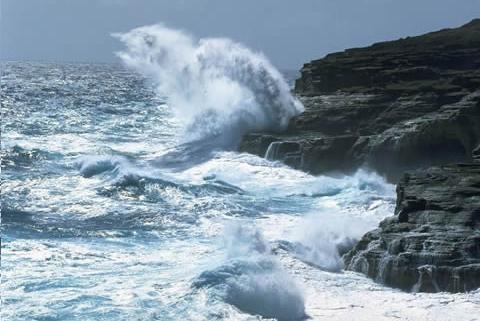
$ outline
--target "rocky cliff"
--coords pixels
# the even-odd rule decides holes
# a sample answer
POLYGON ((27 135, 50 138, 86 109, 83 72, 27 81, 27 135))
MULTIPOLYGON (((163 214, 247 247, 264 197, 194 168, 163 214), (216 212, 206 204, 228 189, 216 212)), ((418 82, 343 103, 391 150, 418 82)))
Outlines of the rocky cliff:
POLYGON ((263 133, 245 135, 240 150, 285 162, 289 165, 315 174, 332 171, 349 171, 362 166, 368 166, 384 174, 393 181, 397 180, 405 170, 456 162, 471 162, 480 143, 480 18, 459 28, 443 30, 420 36, 375 44, 366 48, 350 49, 343 52, 332 54, 304 65, 295 86, 295 92, 305 105, 305 112, 291 120, 288 130, 283 134, 263 133))
POLYGON ((255 133, 245 136, 240 150, 284 162, 290 166, 316 174, 335 171, 348 172, 362 166, 373 168, 395 182, 400 178, 395 215, 381 222, 379 228, 366 234, 355 247, 344 256, 346 268, 363 273, 387 285, 410 291, 434 292, 439 291, 460 292, 480 288, 480 18, 459 28, 443 30, 416 37, 381 43, 366 48, 352 49, 332 54, 304 65, 295 86, 295 92, 305 105, 305 112, 292 119, 285 133, 255 133))
POLYGON ((475 164, 462 164, 431 168, 426 171, 416 171, 405 174, 397 187, 397 203, 395 215, 381 222, 379 228, 366 234, 354 248, 344 256, 346 268, 360 272, 385 284, 407 290, 430 292, 444 291, 457 292, 469 291, 480 287, 480 163, 475 164))

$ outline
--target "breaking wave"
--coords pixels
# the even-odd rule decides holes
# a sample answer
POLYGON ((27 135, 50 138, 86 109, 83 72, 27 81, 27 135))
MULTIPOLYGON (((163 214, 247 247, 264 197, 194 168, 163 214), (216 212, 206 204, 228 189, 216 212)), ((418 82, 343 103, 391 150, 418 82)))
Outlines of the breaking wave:
POLYGON ((126 33, 113 34, 126 45, 125 51, 117 53, 126 65, 153 80, 157 87, 158 94, 168 97, 168 104, 172 107, 177 119, 185 125, 184 142, 208 141, 217 148, 224 149, 236 148, 243 134, 254 131, 278 131, 286 128, 290 118, 303 110, 302 104, 291 95, 289 85, 263 54, 254 52, 240 44, 224 38, 206 38, 198 40, 184 32, 168 28, 160 24, 138 28, 126 33))
POLYGON ((253 228, 246 228, 239 225, 231 225, 226 227, 225 236, 225 241, 228 252, 228 258, 223 264, 211 270, 203 272, 193 283, 194 288, 210 288, 227 303, 231 304, 244 312, 268 318, 272 318, 282 321, 302 320, 306 317, 303 293, 295 281, 280 265, 271 253, 270 247, 259 231, 253 228))

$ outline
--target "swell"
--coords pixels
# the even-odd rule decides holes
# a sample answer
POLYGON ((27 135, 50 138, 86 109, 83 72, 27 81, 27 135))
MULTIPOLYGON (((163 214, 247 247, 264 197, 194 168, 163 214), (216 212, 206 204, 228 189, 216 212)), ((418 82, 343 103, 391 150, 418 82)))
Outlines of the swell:
POLYGON ((58 160, 63 156, 60 154, 51 152, 37 148, 29 149, 23 148, 17 145, 10 146, 12 147, 3 146, 1 151, 2 163, 2 169, 6 169, 19 170, 22 168, 27 168, 31 167, 36 163, 47 160, 58 160))
POLYGON ((105 183, 118 189, 134 187, 144 191, 148 185, 155 185, 162 188, 175 188, 183 192, 198 196, 207 193, 230 194, 244 194, 242 189, 219 179, 214 176, 205 176, 202 184, 194 184, 176 179, 172 176, 165 175, 156 168, 144 167, 135 164, 125 157, 105 155, 91 155, 80 157, 76 163, 77 167, 81 175, 86 178, 101 175, 106 179, 105 183))

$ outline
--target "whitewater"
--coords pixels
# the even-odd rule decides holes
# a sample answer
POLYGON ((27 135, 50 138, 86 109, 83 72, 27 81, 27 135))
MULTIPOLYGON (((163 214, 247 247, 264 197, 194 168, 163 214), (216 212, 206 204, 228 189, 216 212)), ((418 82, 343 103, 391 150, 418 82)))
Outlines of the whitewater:
POLYGON ((361 274, 343 270, 341 255, 365 233, 376 228, 381 220, 393 214, 396 188, 376 173, 361 169, 351 175, 309 175, 268 159, 237 152, 242 135, 257 131, 284 131, 290 118, 302 112, 304 107, 291 93, 292 77, 280 73, 265 56, 231 40, 214 38, 198 39, 185 32, 154 24, 114 36, 125 46, 117 55, 122 59, 122 65, 19 62, 2 62, 1 95, 1 146, 2 320, 265 320, 479 320, 480 291, 463 294, 435 293, 409 293, 385 287, 361 274))

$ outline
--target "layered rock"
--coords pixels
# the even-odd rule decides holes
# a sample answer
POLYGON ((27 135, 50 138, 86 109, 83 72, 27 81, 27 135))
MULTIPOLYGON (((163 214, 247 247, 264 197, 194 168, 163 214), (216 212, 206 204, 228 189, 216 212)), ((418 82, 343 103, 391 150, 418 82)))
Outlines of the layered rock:
POLYGON ((379 228, 366 234, 354 248, 344 256, 346 268, 363 273, 387 285, 410 291, 434 292, 439 291, 462 292, 480 288, 480 18, 459 28, 443 30, 421 36, 376 44, 367 48, 351 49, 305 64, 295 86, 295 92, 305 106, 305 112, 291 119, 287 132, 281 133, 253 133, 244 137, 240 149, 273 160, 280 160, 293 167, 316 174, 334 171, 351 171, 361 166, 371 167, 396 182, 401 176, 395 215, 381 222, 379 228), (417 170, 403 175, 404 170, 417 170))
POLYGON ((305 112, 291 120, 288 130, 283 134, 257 133, 246 135, 239 149, 265 157, 268 149, 270 158, 283 161, 291 166, 316 174, 328 171, 349 171, 361 166, 370 166, 395 181, 405 170, 460 161, 469 162, 474 159, 474 151, 480 143, 480 18, 459 28, 443 30, 421 36, 376 44, 366 48, 352 49, 332 54, 304 65, 294 90, 305 106, 305 112))
POLYGON ((472 290, 480 287, 480 163, 434 167, 426 171, 416 171, 405 174, 397 187, 397 204, 394 216, 384 220, 377 229, 366 234, 354 248, 344 256, 345 268, 363 273, 387 285, 410 291, 436 292, 441 291, 460 292, 472 290))
POLYGON ((324 58, 305 64, 302 69, 302 77, 296 81, 295 91, 304 95, 316 95, 320 93, 333 93, 339 90, 353 92, 383 92, 395 95, 407 92, 413 93, 431 91, 441 94, 454 93, 465 89, 474 90, 480 87, 478 70, 480 43, 480 19, 476 19, 459 28, 442 30, 415 37, 408 37, 400 40, 378 43, 366 48, 349 49, 343 52, 330 54, 324 58))

